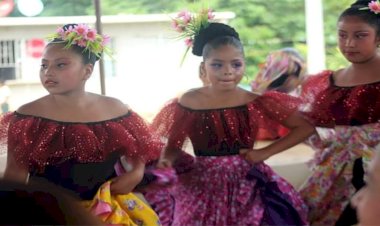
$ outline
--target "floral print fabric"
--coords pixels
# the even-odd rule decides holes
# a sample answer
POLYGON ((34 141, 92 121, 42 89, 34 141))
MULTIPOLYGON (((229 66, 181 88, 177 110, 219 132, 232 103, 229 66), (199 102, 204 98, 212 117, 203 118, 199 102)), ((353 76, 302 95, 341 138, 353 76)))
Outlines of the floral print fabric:
POLYGON ((312 146, 315 151, 314 159, 309 164, 313 173, 301 188, 300 192, 309 208, 309 220, 312 225, 334 225, 337 220, 344 209, 349 203, 350 198, 356 192, 351 182, 353 175, 353 166, 356 159, 362 157, 365 170, 371 157, 378 147, 380 143, 380 123, 361 126, 338 126, 334 128, 317 128, 318 134, 308 139, 308 143, 312 146))

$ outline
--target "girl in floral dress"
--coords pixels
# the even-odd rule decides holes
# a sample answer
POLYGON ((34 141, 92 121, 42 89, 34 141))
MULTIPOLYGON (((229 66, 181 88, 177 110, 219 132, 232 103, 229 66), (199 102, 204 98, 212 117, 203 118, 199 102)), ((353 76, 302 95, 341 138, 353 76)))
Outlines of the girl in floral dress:
POLYGON ((327 70, 309 78, 303 85, 302 95, 307 103, 305 113, 316 124, 319 136, 313 136, 309 141, 316 151, 314 159, 311 163, 312 175, 302 187, 301 193, 309 208, 309 219, 312 225, 351 225, 356 224, 355 210, 351 208, 349 201, 353 194, 365 184, 363 179, 368 161, 380 143, 380 56, 378 50, 380 43, 380 18, 379 9, 380 3, 376 1, 365 1, 361 0, 354 3, 341 14, 338 20, 338 42, 339 48, 343 55, 350 63, 348 67, 335 71, 327 70))
POLYGON ((172 225, 306 225, 306 208, 299 195, 288 182, 275 173, 263 161, 271 156, 295 145, 305 139, 315 131, 308 122, 298 115, 296 110, 298 102, 288 95, 275 92, 265 94, 261 96, 239 88, 238 84, 242 78, 245 70, 244 51, 237 32, 231 27, 222 23, 208 22, 207 11, 202 11, 205 21, 199 22, 200 26, 198 31, 194 33, 192 51, 196 56, 203 56, 202 68, 206 73, 210 82, 208 86, 190 90, 178 99, 167 104, 154 119, 152 126, 167 142, 165 150, 158 163, 158 167, 165 168, 177 164, 183 149, 190 140, 193 146, 195 157, 194 161, 180 166, 187 169, 178 174, 178 182, 170 189, 175 201, 172 225), (264 148, 253 148, 258 130, 262 125, 273 121, 280 122, 290 129, 289 135, 264 148))
POLYGON ((43 53, 40 72, 40 81, 49 94, 39 99, 21 106, 17 111, 5 115, 1 120, 0 143, 7 146, 7 163, 4 178, 25 183, 25 182, 43 179, 69 190, 75 197, 80 198, 93 213, 109 224, 142 225, 159 225, 158 217, 149 207, 131 193, 134 188, 141 180, 144 172, 145 163, 158 158, 162 148, 162 143, 151 131, 142 118, 120 101, 116 99, 91 93, 85 91, 85 84, 92 74, 95 63, 107 49, 106 45, 108 38, 100 35, 84 24, 69 24, 60 28, 53 34, 43 53), (134 169, 117 177, 114 167, 121 156, 128 157, 134 169))

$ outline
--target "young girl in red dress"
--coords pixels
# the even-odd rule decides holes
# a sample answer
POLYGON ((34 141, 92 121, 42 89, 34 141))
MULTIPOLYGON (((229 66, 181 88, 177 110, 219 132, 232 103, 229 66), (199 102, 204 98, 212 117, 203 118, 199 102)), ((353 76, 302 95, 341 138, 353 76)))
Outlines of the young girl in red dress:
POLYGON ((364 185, 364 174, 367 164, 380 141, 380 131, 379 127, 380 115, 380 57, 378 49, 380 42, 380 5, 378 1, 358 0, 341 14, 338 20, 338 43, 340 51, 350 64, 345 68, 334 71, 326 70, 314 76, 309 77, 303 85, 302 95, 307 103, 306 113, 318 128, 319 137, 314 137, 309 141, 316 151, 312 164, 312 174, 302 188, 301 193, 309 208, 309 219, 312 225, 353 225, 357 223, 354 211, 349 202, 354 193, 364 185))
MULTIPOLYGON (((43 53, 40 72, 40 81, 49 94, 22 106, 15 111, 4 116, 1 121, 1 131, 0 140, 2 144, 7 144, 7 163, 4 178, 26 183, 37 178, 43 178, 70 191, 74 195, 83 200, 91 200, 97 195, 94 207, 98 207, 96 202, 101 202, 104 206, 109 204, 102 201, 104 191, 108 191, 109 197, 123 197, 131 192, 143 177, 145 163, 158 158, 162 148, 162 143, 151 131, 148 126, 141 117, 119 100, 85 91, 85 84, 93 72, 95 63, 107 49, 105 45, 108 38, 100 35, 93 29, 84 24, 69 24, 60 28, 52 36, 43 53), (123 156, 127 157, 133 167, 131 171, 117 176, 114 169, 115 163, 123 156), (101 187, 103 192, 97 193, 101 187)), ((148 206, 141 206, 138 199, 129 195, 125 201, 128 205, 128 210, 145 211, 149 223, 156 220, 153 224, 159 223, 155 215, 148 206)), ((123 223, 129 216, 122 216, 114 221, 107 219, 106 223, 123 223)), ((105 211, 100 213, 103 217, 110 212, 105 211)), ((132 219, 138 222, 145 219, 132 219)), ((119 213, 115 212, 114 217, 119 213)))
MULTIPOLYGON (((170 190, 175 202, 172 225, 306 225, 306 208, 299 195, 290 184, 278 175, 262 161, 297 144, 305 139, 314 132, 314 128, 298 114, 296 101, 288 95, 276 92, 267 93, 261 96, 242 89, 238 85, 244 75, 245 69, 244 51, 238 33, 231 27, 225 24, 203 20, 199 30, 193 37, 192 54, 203 57, 202 68, 208 77, 209 85, 186 92, 178 99, 167 104, 154 119, 152 126, 167 142, 166 147, 157 166, 161 168, 174 166, 177 170, 178 174, 178 181, 170 190), (268 122, 280 122, 291 130, 288 135, 266 147, 258 149, 254 147, 255 139, 259 128, 268 122), (194 150, 195 158, 193 162, 187 164, 187 168, 183 164, 179 168, 187 170, 178 173, 178 164, 182 151, 186 146, 190 141, 194 150)), ((202 15, 207 19, 207 10, 202 15)))

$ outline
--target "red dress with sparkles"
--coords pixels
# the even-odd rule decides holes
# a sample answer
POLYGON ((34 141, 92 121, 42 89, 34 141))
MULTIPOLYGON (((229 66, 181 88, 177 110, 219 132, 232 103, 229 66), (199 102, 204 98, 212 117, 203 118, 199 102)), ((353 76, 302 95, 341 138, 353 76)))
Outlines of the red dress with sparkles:
POLYGON ((316 126, 320 126, 324 127, 329 126, 331 127, 339 125, 358 126, 373 123, 378 123, 380 119, 380 81, 368 84, 359 85, 350 87, 343 87, 335 85, 332 71, 325 71, 317 75, 309 77, 307 81, 302 86, 302 97, 309 106, 305 113, 309 116, 316 126))
POLYGON ((102 121, 81 123, 77 122, 62 122, 30 115, 26 115, 16 112, 5 115, 1 121, 0 142, 7 145, 8 152, 12 152, 18 165, 29 170, 31 177, 43 177, 54 183, 71 190, 84 199, 92 199, 101 184, 115 176, 114 165, 122 154, 128 158, 139 158, 145 162, 157 159, 162 149, 162 143, 150 130, 142 118, 131 110, 126 114, 116 118, 102 121))
POLYGON ((175 200, 175 207, 173 217, 173 225, 254 225, 269 224, 276 216, 269 214, 270 204, 266 198, 267 192, 277 190, 283 197, 282 201, 287 200, 302 224, 306 223, 306 207, 298 194, 291 185, 279 176, 265 163, 260 163, 253 165, 244 160, 238 153, 240 148, 253 148, 258 129, 272 123, 276 124, 285 119, 297 108, 298 101, 287 95, 274 92, 269 92, 244 105, 217 109, 210 109, 196 110, 183 106, 175 100, 164 107, 155 118, 152 125, 161 136, 168 138, 167 149, 183 150, 188 139, 191 142, 195 153, 195 159, 184 173, 179 174, 178 183, 170 190, 175 200), (269 188, 269 184, 274 187, 269 188))
MULTIPOLYGON (((376 128, 380 120, 380 81, 372 83, 348 87, 342 87, 335 84, 332 71, 323 71, 322 73, 309 77, 302 86, 302 96, 306 104, 305 113, 318 128, 319 136, 314 136, 309 139, 309 143, 315 150, 315 155, 311 164, 313 172, 301 189, 301 194, 309 207, 309 221, 316 225, 334 225, 346 207, 350 205, 349 201, 356 189, 363 186, 363 165, 361 161, 362 157, 365 166, 370 159, 372 152, 380 142, 379 138, 380 134, 376 128)), ((350 225, 356 222, 342 222, 341 225, 350 225)), ((348 219, 344 217, 339 220, 348 219)))

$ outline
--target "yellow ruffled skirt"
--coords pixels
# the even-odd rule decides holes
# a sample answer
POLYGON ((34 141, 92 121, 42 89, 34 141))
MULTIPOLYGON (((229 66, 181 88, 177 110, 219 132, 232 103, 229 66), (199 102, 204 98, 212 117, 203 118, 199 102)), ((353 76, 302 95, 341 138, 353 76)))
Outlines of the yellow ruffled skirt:
POLYGON ((110 188, 111 181, 108 181, 100 187, 98 191, 93 200, 83 202, 84 206, 95 215, 99 217, 104 223, 111 225, 143 226, 150 226, 161 225, 159 218, 155 212, 147 204, 132 193, 127 194, 123 195, 111 195, 110 188))

